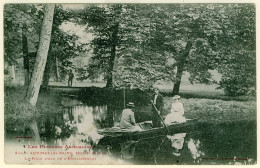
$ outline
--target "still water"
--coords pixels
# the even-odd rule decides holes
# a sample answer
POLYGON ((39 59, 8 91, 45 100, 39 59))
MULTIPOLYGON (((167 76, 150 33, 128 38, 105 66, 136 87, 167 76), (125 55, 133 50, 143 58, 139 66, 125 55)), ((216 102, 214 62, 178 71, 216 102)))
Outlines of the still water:
POLYGON ((211 123, 198 123, 196 131, 170 135, 164 135, 156 137, 144 139, 127 141, 116 144, 112 144, 104 146, 100 145, 99 140, 103 137, 97 133, 97 130, 107 127, 109 125, 117 125, 117 122, 120 117, 120 111, 116 111, 110 112, 107 105, 90 106, 76 100, 68 99, 64 98, 62 101, 64 108, 63 112, 54 116, 48 116, 43 120, 38 123, 40 131, 41 140, 42 145, 67 145, 71 146, 88 145, 94 147, 89 149, 82 149, 82 152, 96 152, 106 154, 106 157, 112 158, 122 164, 198 164, 256 164, 256 122, 252 121, 243 121, 228 123, 213 124, 211 123))

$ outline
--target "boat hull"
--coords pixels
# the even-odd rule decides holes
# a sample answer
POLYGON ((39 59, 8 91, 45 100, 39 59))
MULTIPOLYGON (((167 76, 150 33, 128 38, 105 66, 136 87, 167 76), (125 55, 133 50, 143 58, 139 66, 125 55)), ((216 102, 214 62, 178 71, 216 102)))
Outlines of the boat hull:
POLYGON ((133 131, 116 130, 116 131, 112 129, 111 130, 107 129, 98 131, 100 132, 98 133, 104 136, 101 140, 100 140, 98 144, 103 146, 118 143, 122 143, 131 140, 137 141, 143 139, 147 139, 162 136, 169 135, 173 135, 173 134, 185 132, 186 133, 191 132, 196 130, 195 125, 196 127, 197 122, 196 118, 191 120, 187 120, 187 122, 173 125, 167 126, 168 129, 164 128, 166 127, 153 128, 145 130, 137 131, 133 132, 133 131))

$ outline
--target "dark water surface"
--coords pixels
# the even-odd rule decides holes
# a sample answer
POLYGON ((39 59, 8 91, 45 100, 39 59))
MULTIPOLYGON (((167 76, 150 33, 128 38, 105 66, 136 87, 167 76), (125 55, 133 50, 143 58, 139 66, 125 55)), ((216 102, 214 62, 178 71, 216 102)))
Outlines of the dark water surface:
MULTIPOLYGON (((132 164, 255 164, 257 156, 256 135, 256 121, 236 121, 228 123, 221 123, 217 124, 207 123, 198 123, 194 132, 187 132, 180 138, 173 138, 173 135, 165 135, 143 139, 136 141, 127 141, 123 143, 103 146, 98 143, 101 137, 97 132, 98 129, 116 125, 120 117, 121 109, 114 109, 107 105, 90 106, 73 99, 63 98, 62 101, 64 108, 63 112, 53 116, 46 116, 44 120, 38 122, 42 144, 47 145, 89 145, 94 146, 93 151, 100 152, 106 152, 109 157, 132 164), (176 144, 180 149, 176 155, 176 144)), ((139 113, 139 118, 147 119, 147 116, 143 116, 139 113)))

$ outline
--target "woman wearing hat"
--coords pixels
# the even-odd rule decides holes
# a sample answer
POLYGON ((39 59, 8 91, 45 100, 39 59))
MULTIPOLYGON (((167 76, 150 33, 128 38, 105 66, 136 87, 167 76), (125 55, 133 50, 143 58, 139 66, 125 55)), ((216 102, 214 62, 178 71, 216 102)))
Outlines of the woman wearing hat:
MULTIPOLYGON (((167 115, 165 119, 165 123, 166 125, 170 125, 179 123, 186 122, 186 118, 184 116, 184 110, 183 105, 180 101, 179 103, 180 96, 179 95, 175 95, 173 98, 172 108, 171 109, 171 113, 167 115)), ((186 135, 186 133, 176 133, 178 134, 171 135, 167 135, 167 137, 170 141, 171 139, 172 146, 174 150, 172 153, 172 154, 176 156, 180 156, 179 150, 183 148, 184 138, 186 135)))
POLYGON ((134 103, 130 102, 127 104, 127 108, 123 110, 120 122, 120 128, 123 129, 137 129, 136 123, 135 120, 133 108, 135 107, 134 103))
POLYGON ((180 96, 179 95, 175 95, 173 98, 172 108, 171 109, 171 113, 167 115, 165 119, 165 123, 166 125, 170 125, 178 123, 186 122, 186 120, 184 116, 184 110, 183 105, 180 101, 179 103, 180 96))

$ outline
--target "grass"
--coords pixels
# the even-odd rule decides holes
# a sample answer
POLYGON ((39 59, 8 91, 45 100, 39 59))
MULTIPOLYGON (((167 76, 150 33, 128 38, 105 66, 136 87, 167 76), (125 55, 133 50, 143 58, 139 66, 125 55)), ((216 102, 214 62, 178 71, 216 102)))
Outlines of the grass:
POLYGON ((5 110, 4 114, 5 118, 5 130, 12 130, 16 128, 21 130, 28 126, 29 123, 34 119, 38 120, 39 119, 44 120, 46 115, 54 115, 61 112, 62 111, 62 107, 59 101, 59 94, 56 94, 56 92, 49 92, 41 93, 39 96, 36 107, 31 106, 28 102, 25 101, 26 88, 24 87, 5 87, 5 92, 4 101, 5 105, 4 110, 5 110))
MULTIPOLYGON (((219 89, 215 89, 219 86, 217 85, 196 84, 182 84, 180 88, 180 93, 179 93, 183 98, 187 98, 187 99, 191 98, 210 99, 217 99, 229 101, 246 101, 250 100, 254 101, 256 100, 256 96, 251 95, 239 96, 234 97, 225 95, 223 90, 219 89)), ((101 89, 105 87, 105 83, 99 82, 88 83, 86 82, 82 82, 75 86, 75 84, 72 88, 68 88, 67 85, 60 83, 56 83, 52 82, 50 87, 49 88, 53 90, 61 91, 64 93, 72 94, 77 95, 81 90, 85 88, 88 89, 92 88, 101 89)), ((163 83, 154 85, 154 86, 159 88, 162 95, 170 97, 172 93, 173 85, 173 83, 167 83, 163 83)))
MULTIPOLYGON (((180 90, 180 96, 187 99, 194 98, 207 99, 211 99, 215 100, 216 99, 228 101, 247 101, 251 100, 252 101, 256 101, 256 96, 252 95, 237 96, 235 97, 225 95, 223 90, 219 89, 215 89, 219 86, 217 85, 211 85, 199 84, 195 84, 193 85, 181 85, 180 90)), ((160 90, 163 95, 166 96, 170 97, 172 92, 172 84, 163 84, 159 85, 156 85, 160 90)))
MULTIPOLYGON (((224 95, 222 91, 211 89, 204 91, 198 88, 193 90, 181 90, 180 94, 182 98, 181 101, 184 105, 186 118, 198 118, 202 122, 230 122, 242 120, 256 120, 256 98, 252 96, 229 97, 224 95)), ((34 117, 39 118, 42 120, 47 116, 56 115, 62 111, 61 98, 61 94, 69 92, 65 90, 50 89, 45 92, 40 93, 37 104, 37 108, 32 107, 25 102, 24 98, 26 91, 24 87, 5 87, 5 123, 17 124, 22 124, 27 122, 34 117)), ((136 102, 137 117, 137 121, 149 120, 146 116, 149 116, 151 111, 151 105, 144 104, 143 99, 138 99, 138 95, 134 96, 132 101, 136 102)), ((164 86, 164 89, 160 88, 164 97, 164 107, 165 109, 162 115, 165 117, 170 111, 172 100, 170 93, 170 88, 164 86)), ((91 92, 91 94, 96 94, 101 93, 103 96, 104 92, 101 87, 97 89, 93 88, 95 92, 91 92)), ((116 97, 121 99, 122 95, 116 94, 116 97)), ((72 90, 73 94, 78 94, 78 91, 72 90)), ((140 95, 144 97, 144 94, 140 95)))
MULTIPOLYGON (((250 100, 241 102, 239 101, 227 101, 216 99, 211 99, 189 98, 191 99, 182 98, 181 101, 184 105, 185 113, 186 118, 196 118, 200 121, 203 122, 230 122, 244 120, 256 120, 256 101, 250 100)), ((165 97, 164 100, 165 115, 170 112, 172 102, 172 98, 170 97, 165 97)))

